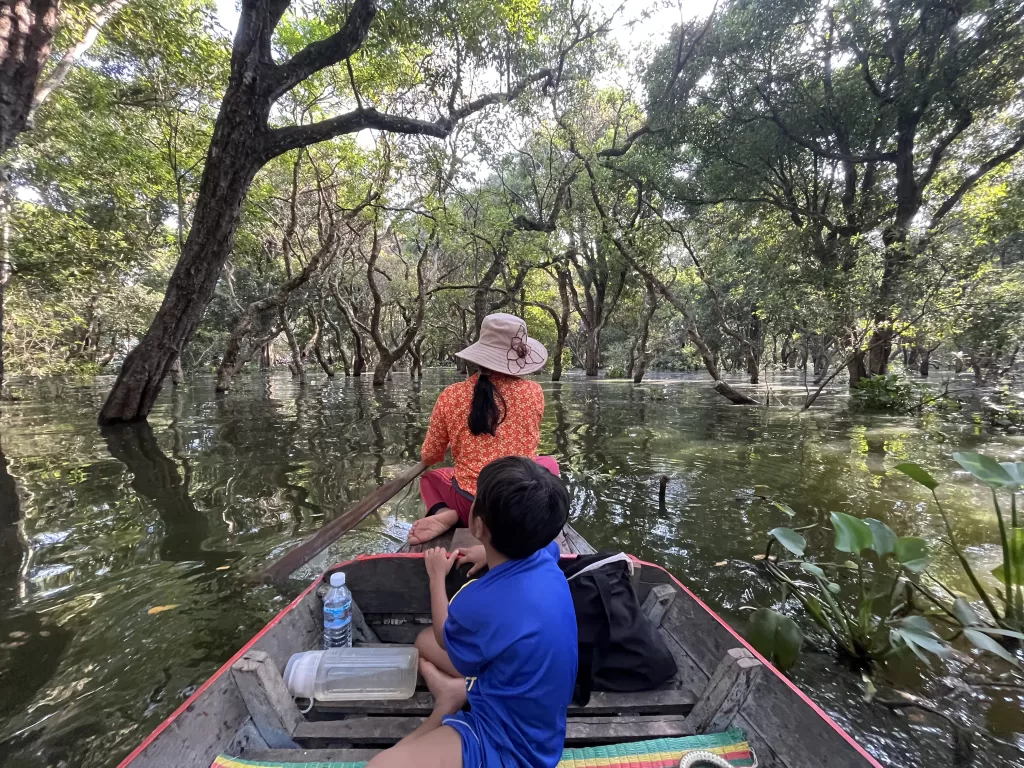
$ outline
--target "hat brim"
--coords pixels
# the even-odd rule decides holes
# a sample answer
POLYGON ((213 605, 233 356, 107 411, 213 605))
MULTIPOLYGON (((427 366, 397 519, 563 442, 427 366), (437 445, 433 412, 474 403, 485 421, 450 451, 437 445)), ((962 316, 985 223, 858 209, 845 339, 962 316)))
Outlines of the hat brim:
POLYGON ((526 376, 541 370, 546 364, 549 355, 543 344, 532 338, 528 338, 526 342, 529 348, 529 354, 524 358, 520 358, 513 349, 502 350, 490 345, 481 344, 479 341, 456 353, 457 357, 487 369, 496 373, 517 376, 526 376))

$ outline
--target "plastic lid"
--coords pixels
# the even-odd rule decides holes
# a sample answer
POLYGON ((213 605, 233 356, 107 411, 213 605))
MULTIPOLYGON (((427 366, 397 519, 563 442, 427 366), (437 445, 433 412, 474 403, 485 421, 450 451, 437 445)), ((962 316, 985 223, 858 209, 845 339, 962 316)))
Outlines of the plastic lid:
POLYGON ((333 587, 340 587, 346 585, 346 580, 345 573, 340 571, 331 574, 330 579, 330 585, 333 587))
POLYGON ((314 687, 317 671, 323 652, 319 651, 310 651, 295 654, 290 658, 286 666, 283 677, 287 688, 293 698, 314 699, 314 687))

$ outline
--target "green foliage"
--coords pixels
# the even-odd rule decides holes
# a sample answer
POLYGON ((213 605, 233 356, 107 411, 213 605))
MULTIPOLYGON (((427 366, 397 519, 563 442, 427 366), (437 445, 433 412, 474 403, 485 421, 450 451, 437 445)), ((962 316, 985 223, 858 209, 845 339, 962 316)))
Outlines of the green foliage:
POLYGON ((900 464, 896 468, 931 492, 935 504, 942 518, 947 534, 947 541, 986 608, 992 621, 1002 630, 1017 632, 1024 630, 1024 532, 1017 515, 1017 495, 1024 487, 1024 463, 1000 463, 990 457, 974 452, 953 453, 954 460, 977 480, 991 489, 994 510, 998 521, 1002 564, 993 570, 992 576, 1002 585, 997 598, 1004 604, 1001 612, 997 607, 996 600, 975 573, 973 566, 958 543, 956 534, 939 500, 936 490, 939 484, 924 469, 913 463, 900 464), (1009 494, 1010 512, 1008 521, 1000 504, 999 490, 1009 494))
POLYGON ((870 411, 891 411, 899 413, 909 413, 916 405, 918 399, 916 387, 904 377, 894 373, 874 376, 862 380, 855 385, 851 391, 853 402, 859 409, 870 411))
MULTIPOLYGON (((948 590, 937 595, 927 588, 920 577, 927 569, 932 557, 928 543, 919 537, 899 537, 882 521, 835 512, 831 514, 834 550, 842 555, 817 563, 806 559, 807 540, 797 531, 782 527, 770 531, 767 552, 758 558, 770 577, 783 587, 784 603, 793 597, 803 607, 805 615, 831 638, 840 652, 864 662, 881 661, 906 649, 928 664, 932 656, 944 657, 953 652, 949 642, 959 633, 981 652, 994 654, 1016 664, 1017 660, 992 637, 1024 638, 1024 634, 985 624, 963 598, 948 602, 948 590), (771 553, 776 541, 796 558, 791 560, 776 559, 771 553), (854 558, 840 563, 843 554, 854 558)), ((763 607, 754 613, 748 626, 748 637, 758 650, 784 670, 793 665, 804 636, 789 617, 763 607)), ((903 472, 927 485, 936 485, 927 472, 911 463, 899 466, 903 472)), ((780 509, 785 506, 768 500, 780 509)))

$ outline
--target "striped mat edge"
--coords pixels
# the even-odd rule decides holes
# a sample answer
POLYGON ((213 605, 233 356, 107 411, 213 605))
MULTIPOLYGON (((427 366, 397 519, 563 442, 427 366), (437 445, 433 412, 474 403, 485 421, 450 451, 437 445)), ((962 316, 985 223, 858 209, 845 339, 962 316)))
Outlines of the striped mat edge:
MULTIPOLYGON (((724 733, 687 737, 658 739, 646 741, 585 748, 565 749, 557 768, 675 768, 684 754, 704 749, 718 755, 737 768, 750 768, 754 763, 750 748, 741 729, 733 729, 724 733)), ((220 755, 212 763, 211 768, 362 768, 366 762, 260 762, 220 755)))

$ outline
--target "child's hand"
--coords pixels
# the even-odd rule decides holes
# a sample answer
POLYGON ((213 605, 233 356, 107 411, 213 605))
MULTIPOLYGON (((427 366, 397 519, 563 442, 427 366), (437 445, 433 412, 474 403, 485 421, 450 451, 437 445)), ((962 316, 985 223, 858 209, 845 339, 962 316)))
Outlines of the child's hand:
POLYGON ((424 562, 430 581, 443 580, 456 563, 458 551, 448 554, 444 548, 433 548, 426 551, 424 555, 424 562))
POLYGON ((483 545, 477 545, 462 549, 457 551, 459 565, 466 563, 473 564, 466 576, 471 576, 483 568, 486 564, 486 553, 483 545))

